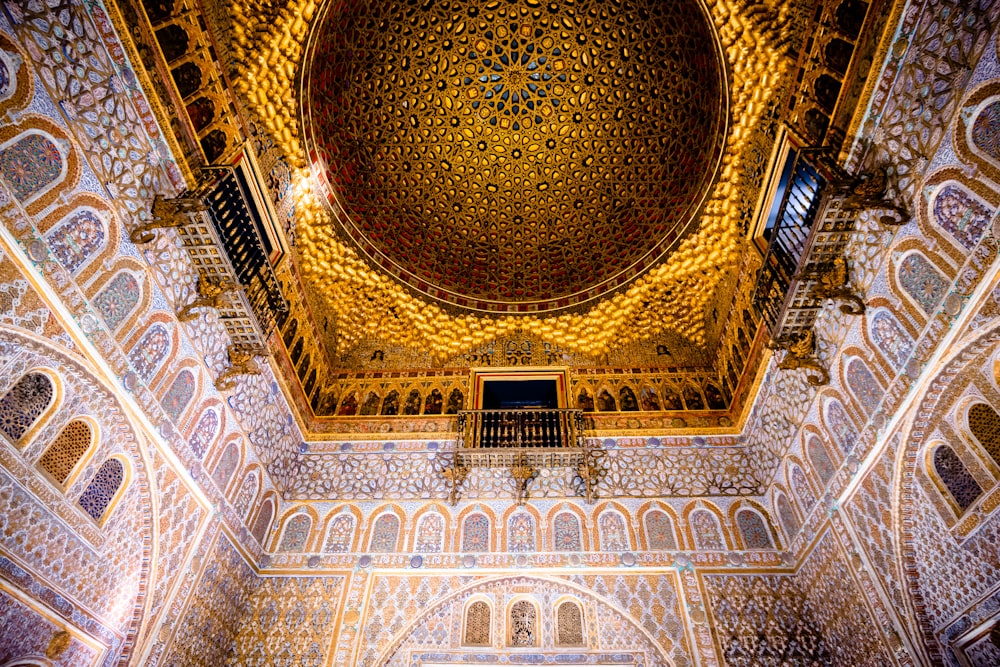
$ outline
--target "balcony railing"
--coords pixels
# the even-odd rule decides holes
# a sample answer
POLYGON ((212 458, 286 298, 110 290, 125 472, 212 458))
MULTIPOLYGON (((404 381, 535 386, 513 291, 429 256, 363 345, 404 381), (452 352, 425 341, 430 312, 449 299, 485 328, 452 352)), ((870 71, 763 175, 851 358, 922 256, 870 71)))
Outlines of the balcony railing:
POLYGON ((465 411, 459 412, 459 424, 462 434, 462 448, 518 448, 523 447, 538 448, 575 447, 580 445, 579 440, 582 430, 583 414, 581 410, 569 409, 518 409, 514 410, 485 410, 465 411))
POLYGON ((810 238, 827 181, 804 152, 799 152, 793 163, 787 187, 783 195, 756 286, 756 304, 763 318, 770 328, 773 337, 777 337, 782 313, 792 283, 807 253, 810 238))
POLYGON ((462 411, 458 413, 459 433, 454 463, 445 473, 451 485, 451 499, 455 502, 460 485, 471 468, 509 468, 515 481, 518 502, 523 502, 526 497, 528 484, 542 468, 574 468, 584 484, 584 491, 589 503, 597 471, 592 465, 594 453, 589 451, 583 433, 583 411, 575 409, 513 409, 509 410, 480 410, 462 411))
POLYGON ((812 373, 807 380, 814 385, 827 384, 830 374, 817 357, 813 325, 825 302, 832 299, 840 302, 840 312, 858 316, 866 310, 863 299, 852 286, 850 272, 845 252, 860 212, 866 210, 881 210, 880 224, 896 227, 910 219, 907 211, 887 198, 887 173, 884 168, 858 176, 848 175, 833 159, 828 149, 807 149, 799 152, 795 159, 788 185, 783 197, 755 289, 754 304, 769 329, 772 347, 786 351, 778 365, 784 369, 807 369, 812 373))
POLYGON ((891 207, 887 202, 859 199, 852 189, 859 182, 843 173, 826 152, 816 149, 803 149, 796 157, 755 289, 755 305, 769 328, 772 340, 782 343, 802 338, 811 328, 825 301, 832 298, 851 302, 840 306, 844 312, 856 314, 863 310, 863 304, 853 296, 844 257, 844 251, 854 228, 859 211, 867 207, 891 207))
POLYGON ((156 238, 155 229, 175 228, 198 276, 197 292, 187 303, 179 304, 178 319, 188 321, 197 317, 199 309, 214 308, 230 339, 229 351, 230 365, 217 380, 216 388, 231 387, 234 375, 260 373, 252 358, 267 354, 266 344, 280 317, 287 313, 288 307, 272 264, 284 253, 283 241, 276 235, 274 218, 259 188, 252 185, 259 181, 254 160, 249 152, 245 151, 231 164, 203 168, 200 186, 180 197, 169 199, 157 196, 146 221, 130 230, 130 239, 137 244, 149 243, 156 238))
POLYGON ((276 315, 289 309, 268 256, 274 252, 270 246, 271 240, 265 231, 266 223, 262 219, 263 204, 255 202, 249 182, 248 169, 243 162, 233 167, 214 168, 220 174, 216 186, 207 198, 212 217, 220 238, 265 337, 273 331, 276 315))

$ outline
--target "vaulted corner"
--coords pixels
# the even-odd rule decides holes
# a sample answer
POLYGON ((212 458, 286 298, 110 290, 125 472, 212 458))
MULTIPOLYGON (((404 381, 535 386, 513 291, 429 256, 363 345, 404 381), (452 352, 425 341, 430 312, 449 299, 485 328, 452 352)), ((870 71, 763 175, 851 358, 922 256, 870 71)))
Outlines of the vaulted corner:
POLYGON ((831 665, 986 667, 1000 664, 996 538, 1000 500, 1000 141, 1000 5, 988 0, 823 0, 752 3, 727 0, 124 0, 46 3, 0 0, 0 516, 0 667, 294 665, 350 667, 541 664, 700 666, 831 665))

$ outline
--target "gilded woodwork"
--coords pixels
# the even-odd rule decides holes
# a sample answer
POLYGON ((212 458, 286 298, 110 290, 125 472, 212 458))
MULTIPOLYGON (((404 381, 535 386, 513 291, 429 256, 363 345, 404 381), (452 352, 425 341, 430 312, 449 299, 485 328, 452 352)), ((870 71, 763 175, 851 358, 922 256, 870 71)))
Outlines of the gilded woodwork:
POLYGON ((227 391, 236 387, 236 378, 242 375, 258 375, 262 372, 255 359, 259 356, 265 356, 269 353, 265 347, 253 347, 238 345, 229 345, 228 350, 229 365, 216 380, 215 385, 219 391, 227 391))
POLYGON ((129 235, 131 242, 138 244, 150 244, 157 238, 153 231, 157 229, 182 227, 190 222, 189 216, 207 211, 208 207, 198 196, 185 196, 170 198, 157 194, 154 198, 150 213, 151 217, 148 221, 133 228, 129 235))
POLYGON ((192 301, 184 305, 177 313, 178 320, 185 322, 193 320, 197 317, 197 309, 206 308, 218 309, 228 299, 228 294, 238 289, 239 285, 230 279, 217 276, 207 276, 199 273, 197 285, 198 296, 192 301))
POLYGON ((813 386, 821 386, 829 383, 830 377, 829 371, 822 365, 816 356, 816 348, 815 333, 810 328, 794 340, 778 340, 771 344, 772 349, 784 350, 784 355, 777 366, 783 370, 794 370, 803 369, 811 372, 807 376, 807 382, 813 386))

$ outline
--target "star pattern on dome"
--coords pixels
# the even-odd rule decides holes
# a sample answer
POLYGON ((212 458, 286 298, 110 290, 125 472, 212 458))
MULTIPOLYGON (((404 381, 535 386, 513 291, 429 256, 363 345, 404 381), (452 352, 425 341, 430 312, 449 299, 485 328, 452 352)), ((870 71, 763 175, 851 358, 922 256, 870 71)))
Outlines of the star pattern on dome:
POLYGON ((417 8, 381 2, 326 16, 312 53, 306 126, 309 148, 347 236, 375 263, 423 294, 458 306, 496 312, 547 311, 594 299, 638 276, 683 237, 711 183, 719 161, 726 119, 721 58, 708 20, 697 3, 599 2, 588 0, 543 6, 530 0, 503 4, 485 0, 455 0, 417 8))

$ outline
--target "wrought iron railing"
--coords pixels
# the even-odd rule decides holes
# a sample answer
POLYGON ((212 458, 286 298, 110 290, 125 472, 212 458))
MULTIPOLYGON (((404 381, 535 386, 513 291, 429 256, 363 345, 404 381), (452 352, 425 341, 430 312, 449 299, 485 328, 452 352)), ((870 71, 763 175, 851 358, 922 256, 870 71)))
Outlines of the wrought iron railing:
POLYGON ((887 199, 887 173, 884 168, 858 176, 850 176, 836 163, 827 149, 804 149, 796 155, 755 289, 754 303, 770 331, 771 347, 785 351, 778 366, 784 369, 805 369, 809 371, 808 381, 815 386, 829 382, 829 372, 817 356, 814 323, 825 302, 832 299, 840 302, 840 311, 846 314, 859 315, 865 311, 864 301, 853 287, 845 251, 854 229, 858 215, 862 210, 883 210, 879 220, 883 225, 902 225, 910 218, 906 210, 887 199))
POLYGON ((514 409, 510 410, 483 410, 463 411, 458 414, 462 448, 526 448, 579 447, 582 431, 583 411, 574 409, 514 409))
POLYGON ((265 339, 274 331, 276 314, 288 311, 288 305, 281 292, 279 283, 269 259, 270 250, 264 245, 268 241, 261 218, 261 205, 254 201, 243 165, 211 168, 218 174, 218 180, 205 199, 218 236, 265 339))
POLYGON ((803 150, 797 154, 792 165, 788 182, 779 207, 776 221, 770 236, 769 243, 758 278, 756 289, 756 305, 773 336, 777 336, 780 315, 793 280, 806 254, 809 239, 820 205, 822 195, 828 181, 803 150))
POLYGON ((170 199, 157 195, 145 221, 130 230, 130 239, 138 245, 153 242, 158 229, 175 228, 198 276, 197 290, 187 302, 179 305, 177 316, 182 321, 193 320, 203 308, 214 308, 230 339, 228 349, 230 364, 216 380, 217 389, 232 388, 234 376, 260 373, 253 357, 267 355, 266 344, 280 317, 287 313, 288 307, 272 264, 272 258, 280 257, 283 250, 280 239, 272 238, 273 216, 259 190, 250 185, 256 181, 254 161, 248 152, 233 164, 203 168, 200 185, 181 196, 170 199))
POLYGON ((472 410, 458 412, 459 432, 454 461, 444 472, 449 482, 452 503, 457 500, 458 489, 470 470, 476 468, 508 468, 514 480, 518 503, 525 500, 529 483, 542 469, 561 468, 572 468, 581 479, 586 499, 591 502, 598 471, 594 464, 595 453, 588 448, 583 431, 583 411, 575 409, 518 409, 514 410, 472 410))

